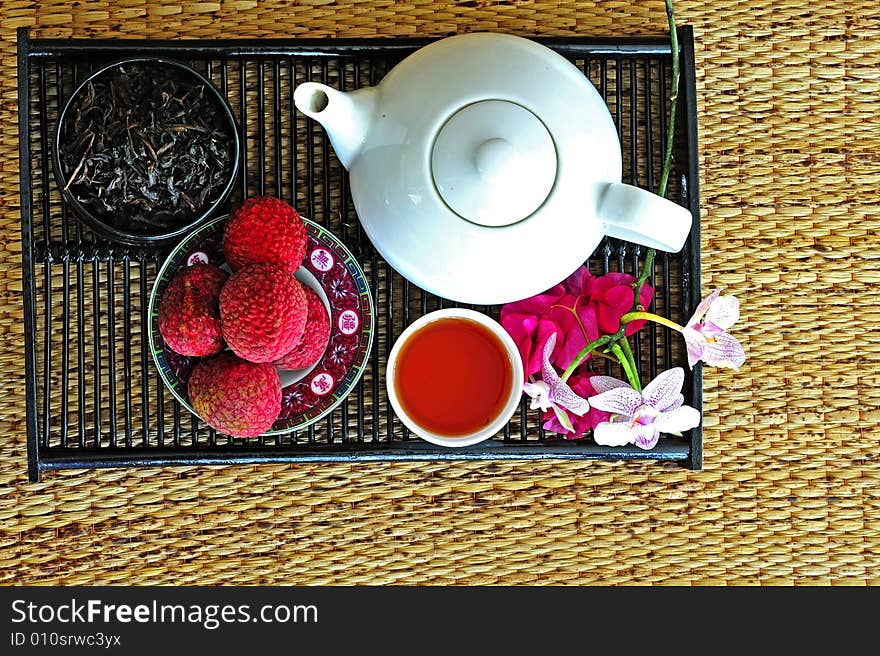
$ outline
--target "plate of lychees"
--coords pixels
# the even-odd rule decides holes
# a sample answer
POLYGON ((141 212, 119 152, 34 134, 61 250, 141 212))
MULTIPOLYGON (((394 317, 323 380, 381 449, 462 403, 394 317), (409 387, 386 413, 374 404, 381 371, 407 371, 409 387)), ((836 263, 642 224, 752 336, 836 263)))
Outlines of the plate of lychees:
POLYGON ((373 341, 375 327, 373 302, 362 268, 341 241, 323 227, 300 216, 292 206, 274 197, 249 198, 228 216, 219 217, 189 235, 174 249, 159 271, 150 297, 148 335, 154 360, 166 385, 182 405, 219 432, 238 437, 280 434, 301 429, 327 415, 345 399, 363 374, 373 341))

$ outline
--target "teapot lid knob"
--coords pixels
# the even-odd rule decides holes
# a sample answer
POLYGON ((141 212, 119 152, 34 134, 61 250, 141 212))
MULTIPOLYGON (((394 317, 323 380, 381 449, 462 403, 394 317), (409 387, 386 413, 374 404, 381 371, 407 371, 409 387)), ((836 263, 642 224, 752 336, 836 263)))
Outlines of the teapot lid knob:
POLYGON ((475 153, 475 164, 479 173, 486 178, 496 176, 510 175, 515 176, 523 173, 526 163, 520 156, 510 142, 501 138, 490 138, 478 146, 475 153))
POLYGON ((464 219, 484 226, 499 227, 514 224, 533 214, 544 202, 552 190, 557 170, 557 154, 552 138, 543 123, 530 111, 515 103, 497 100, 487 100, 468 105, 454 114, 440 129, 432 150, 431 165, 435 186, 448 207, 464 219))

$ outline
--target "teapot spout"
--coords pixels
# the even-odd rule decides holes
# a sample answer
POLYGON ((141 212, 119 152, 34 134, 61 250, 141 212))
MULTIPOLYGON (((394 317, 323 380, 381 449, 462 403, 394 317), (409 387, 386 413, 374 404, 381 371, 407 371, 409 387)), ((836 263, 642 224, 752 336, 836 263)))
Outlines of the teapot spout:
POLYGON ((349 169, 365 141, 371 124, 373 120, 376 103, 376 90, 373 86, 351 92, 341 92, 323 84, 312 82, 305 82, 295 89, 293 100, 297 109, 307 116, 319 122, 327 132, 338 158, 345 168, 349 169))

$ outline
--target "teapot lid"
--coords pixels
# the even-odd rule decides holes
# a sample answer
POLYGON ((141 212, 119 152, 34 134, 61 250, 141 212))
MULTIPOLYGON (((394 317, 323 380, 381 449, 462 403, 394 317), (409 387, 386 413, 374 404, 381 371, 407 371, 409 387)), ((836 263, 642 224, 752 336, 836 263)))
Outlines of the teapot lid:
POLYGON ((468 105, 454 113, 439 130, 431 152, 431 171, 435 187, 447 206, 462 218, 482 226, 497 227, 514 224, 530 216, 542 205, 552 190, 557 176, 557 152, 552 137, 543 122, 532 112, 516 103, 502 100, 485 100, 468 105))

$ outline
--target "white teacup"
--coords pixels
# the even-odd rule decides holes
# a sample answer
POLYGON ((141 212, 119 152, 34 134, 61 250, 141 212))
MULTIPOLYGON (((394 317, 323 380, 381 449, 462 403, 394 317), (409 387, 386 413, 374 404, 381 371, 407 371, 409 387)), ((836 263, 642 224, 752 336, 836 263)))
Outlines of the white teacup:
POLYGON ((400 336, 394 345, 388 357, 386 372, 386 385, 390 402, 397 416, 410 431, 429 442, 448 447, 462 447, 475 444, 494 436, 509 421, 519 404, 522 393, 522 383, 524 375, 521 359, 515 343, 502 326, 488 316, 468 309, 448 308, 427 314, 412 323, 400 336), (430 430, 416 422, 406 409, 399 396, 396 387, 396 377, 401 351, 414 335, 430 324, 445 319, 464 319, 476 323, 485 328, 497 339, 510 367, 510 382, 503 404, 495 417, 487 424, 466 434, 449 435, 430 430))

